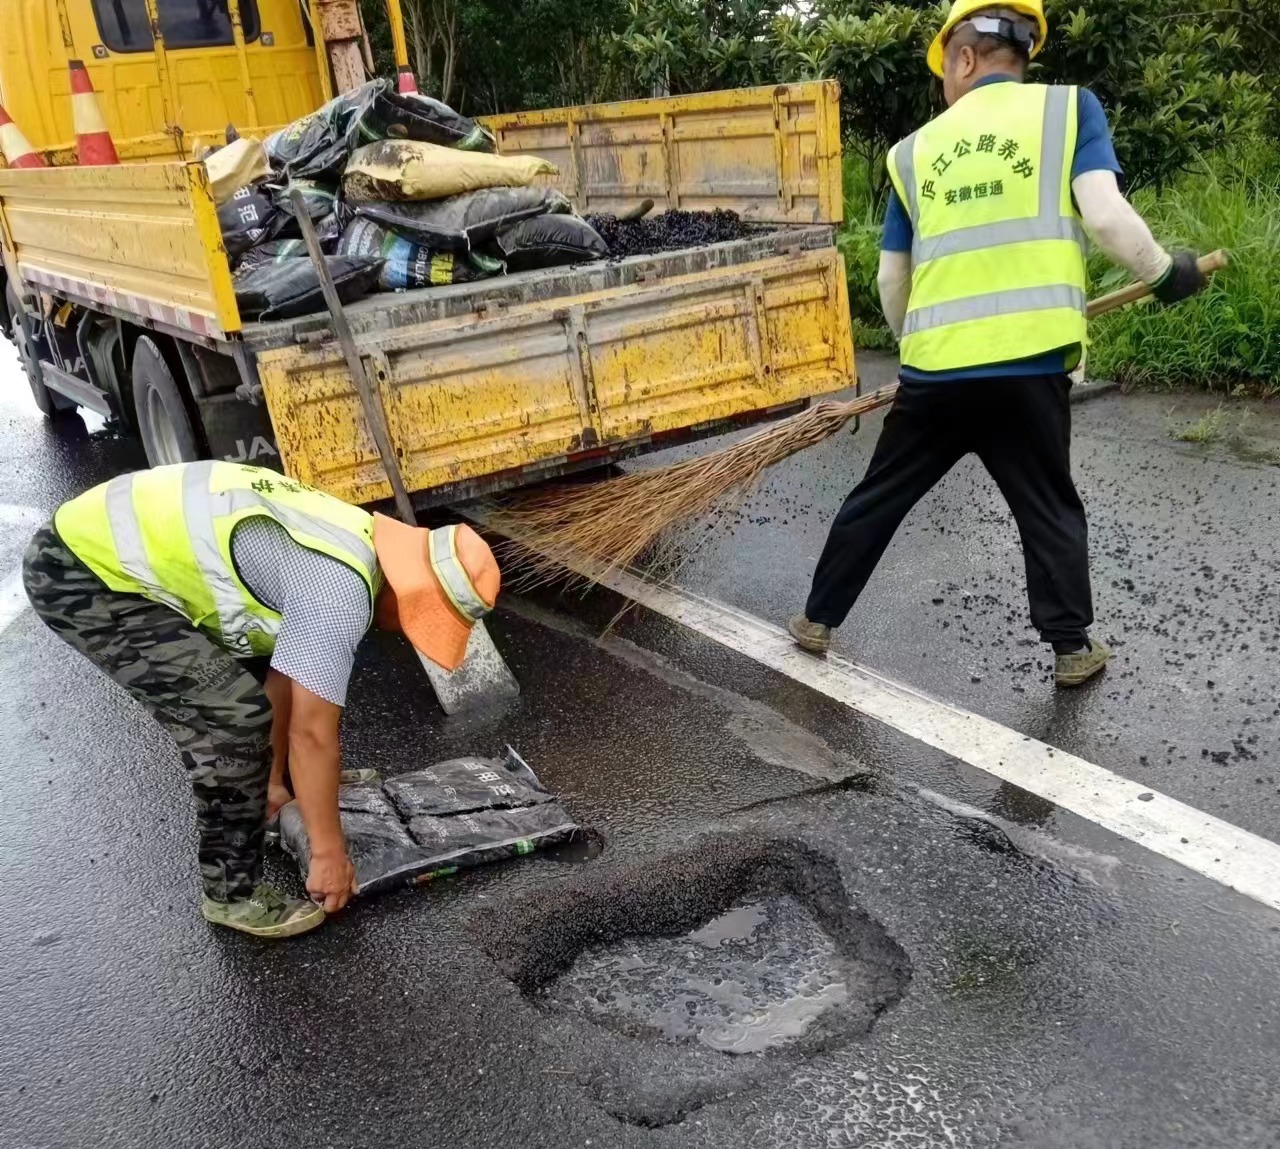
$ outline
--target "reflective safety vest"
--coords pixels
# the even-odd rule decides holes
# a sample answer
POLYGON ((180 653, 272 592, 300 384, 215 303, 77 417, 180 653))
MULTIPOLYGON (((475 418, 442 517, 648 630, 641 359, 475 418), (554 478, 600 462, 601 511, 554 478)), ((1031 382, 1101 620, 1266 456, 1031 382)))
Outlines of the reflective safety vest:
POLYGON ((255 515, 279 523, 298 544, 343 562, 360 575, 369 589, 371 606, 381 576, 373 548, 373 517, 363 510, 264 468, 214 461, 165 466, 117 477, 60 506, 53 523, 64 544, 112 590, 137 594, 176 609, 236 657, 248 658, 273 652, 282 616, 256 598, 238 575, 231 553, 231 534, 239 523, 255 515))
POLYGON ((1077 132, 1077 88, 998 81, 973 89, 951 107, 889 151, 889 176, 913 223, 912 283, 901 343, 901 364, 927 372, 1008 362, 1086 343, 1086 282, 1083 226, 1072 201, 1070 179, 1077 132))

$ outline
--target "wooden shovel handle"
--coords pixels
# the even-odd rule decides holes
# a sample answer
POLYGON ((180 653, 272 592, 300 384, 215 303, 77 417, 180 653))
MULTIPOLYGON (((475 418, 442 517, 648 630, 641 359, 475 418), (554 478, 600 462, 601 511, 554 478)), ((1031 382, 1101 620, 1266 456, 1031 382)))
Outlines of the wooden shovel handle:
MULTIPOLYGON (((1110 311, 1146 298, 1151 295, 1151 287, 1140 280, 1127 286, 1090 301, 1087 306, 1087 318, 1093 319, 1110 311)), ((1228 254, 1225 250, 1219 249, 1197 258, 1197 266, 1202 273, 1207 276, 1227 266, 1229 262, 1228 254)))

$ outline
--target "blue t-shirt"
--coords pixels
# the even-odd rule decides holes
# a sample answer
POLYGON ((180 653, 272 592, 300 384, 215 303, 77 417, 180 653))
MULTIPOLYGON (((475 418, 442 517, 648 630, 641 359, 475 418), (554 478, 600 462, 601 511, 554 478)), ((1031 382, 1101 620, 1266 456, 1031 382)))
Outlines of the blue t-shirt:
MULTIPOLYGON (((1104 110, 1098 98, 1086 87, 1078 88, 1077 114, 1077 136, 1071 171, 1072 180, 1088 171, 1109 170, 1123 180, 1123 173, 1116 156, 1104 110)), ((1071 368, 1078 359, 1078 345, 1030 358, 950 371, 927 372, 903 366, 901 373, 903 378, 917 382, 950 381, 959 379, 1019 375, 1059 374, 1071 368)), ((913 239, 913 228, 908 212, 895 191, 891 190, 883 229, 882 250, 893 252, 911 252, 913 239)), ((1015 76, 993 75, 980 80, 975 87, 1001 82, 1018 82, 1015 76)))

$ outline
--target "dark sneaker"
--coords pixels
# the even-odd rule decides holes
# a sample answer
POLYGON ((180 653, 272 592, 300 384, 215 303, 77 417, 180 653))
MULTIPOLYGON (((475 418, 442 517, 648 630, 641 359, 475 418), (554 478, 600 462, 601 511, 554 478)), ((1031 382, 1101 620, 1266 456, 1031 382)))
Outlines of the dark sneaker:
POLYGON ((207 921, 259 937, 275 939, 292 936, 310 931, 323 923, 326 916, 323 908, 308 900, 288 897, 272 885, 264 883, 257 886, 250 898, 227 902, 219 902, 204 896, 202 903, 202 915, 207 921))
POLYGON ((1058 686, 1078 686, 1103 670, 1111 654, 1110 648, 1090 636, 1088 649, 1068 654, 1057 654, 1055 660, 1055 681, 1058 686))
POLYGON ((831 642, 831 628, 827 625, 812 622, 802 614, 791 617, 786 627, 798 646, 811 653, 822 654, 828 652, 831 642))

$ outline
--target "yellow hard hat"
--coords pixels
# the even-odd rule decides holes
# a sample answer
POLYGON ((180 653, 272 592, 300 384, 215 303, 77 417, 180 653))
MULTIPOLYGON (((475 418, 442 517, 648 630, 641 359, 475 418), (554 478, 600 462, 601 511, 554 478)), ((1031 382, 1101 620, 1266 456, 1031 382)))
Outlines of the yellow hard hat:
POLYGON ((944 46, 947 36, 958 23, 980 12, 998 9, 1010 10, 1024 15, 1036 22, 1038 31, 1030 53, 1031 57, 1037 56, 1049 33, 1042 0, 953 0, 952 7, 943 26, 929 47, 927 58, 929 69, 940 78, 944 75, 944 46))

